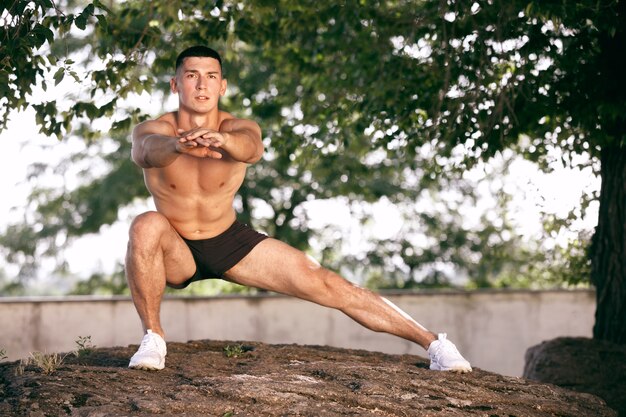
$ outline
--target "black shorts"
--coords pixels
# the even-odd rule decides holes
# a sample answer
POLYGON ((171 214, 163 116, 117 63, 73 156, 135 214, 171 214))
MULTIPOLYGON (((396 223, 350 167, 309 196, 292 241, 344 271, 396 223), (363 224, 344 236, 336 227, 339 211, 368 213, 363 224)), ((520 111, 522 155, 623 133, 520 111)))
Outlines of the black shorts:
POLYGON ((196 265, 196 273, 186 281, 180 284, 166 284, 170 287, 180 289, 187 287, 192 282, 205 279, 216 278, 222 278, 223 274, 238 263, 259 243, 267 238, 267 235, 257 232, 247 225, 236 220, 228 229, 221 234, 212 238, 201 240, 190 240, 183 238, 184 241, 190 249, 196 265))

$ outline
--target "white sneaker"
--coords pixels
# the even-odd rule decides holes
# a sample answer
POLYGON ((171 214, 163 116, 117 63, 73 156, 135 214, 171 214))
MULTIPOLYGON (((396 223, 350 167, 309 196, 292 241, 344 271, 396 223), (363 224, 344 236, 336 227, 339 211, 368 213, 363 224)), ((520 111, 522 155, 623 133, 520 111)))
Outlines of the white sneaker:
POLYGON ((430 367, 431 370, 446 371, 451 371, 463 373, 472 371, 470 363, 465 359, 461 355, 454 344, 451 341, 447 340, 447 335, 444 333, 440 333, 437 340, 433 341, 430 345, 427 351, 431 360, 430 367))
POLYGON ((129 368, 147 370, 160 370, 164 368, 165 362, 165 357, 167 352, 166 348, 166 344, 163 338, 159 334, 151 332, 153 330, 147 330, 147 332, 144 336, 137 352, 132 357, 129 364, 129 368))

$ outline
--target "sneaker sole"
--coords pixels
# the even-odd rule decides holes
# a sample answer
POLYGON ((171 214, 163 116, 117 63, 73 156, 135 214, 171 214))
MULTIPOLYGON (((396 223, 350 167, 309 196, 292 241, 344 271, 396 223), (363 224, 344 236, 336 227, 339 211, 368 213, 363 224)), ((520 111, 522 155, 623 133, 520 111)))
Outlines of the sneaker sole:
POLYGON ((462 367, 456 367, 448 368, 444 369, 439 367, 431 367, 430 369, 432 370, 445 372, 464 373, 468 373, 472 372, 472 368, 462 367))
POLYGON ((164 364, 157 366, 145 364, 135 364, 131 365, 129 364, 128 368, 133 369, 143 370, 150 371, 155 371, 164 369, 164 364))

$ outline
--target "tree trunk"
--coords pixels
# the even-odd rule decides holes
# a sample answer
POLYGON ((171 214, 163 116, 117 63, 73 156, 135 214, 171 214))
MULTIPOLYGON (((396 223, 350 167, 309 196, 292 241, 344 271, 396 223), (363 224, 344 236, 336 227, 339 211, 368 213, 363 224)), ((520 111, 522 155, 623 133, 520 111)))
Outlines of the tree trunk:
POLYGON ((626 148, 616 145, 605 147, 601 153, 601 176, 602 182, 600 196, 599 217, 591 248, 591 279, 597 290, 597 297, 596 319, 593 331, 594 338, 622 344, 626 344, 626 148))

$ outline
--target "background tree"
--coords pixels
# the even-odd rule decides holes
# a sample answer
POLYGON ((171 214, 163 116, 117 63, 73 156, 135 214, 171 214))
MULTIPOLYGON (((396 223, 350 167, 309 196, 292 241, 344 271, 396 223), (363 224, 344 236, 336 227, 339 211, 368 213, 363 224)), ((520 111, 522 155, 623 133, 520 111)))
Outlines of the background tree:
POLYGON ((277 61, 275 78, 291 77, 300 80, 304 93, 300 105, 305 116, 303 123, 319 120, 339 122, 332 136, 350 141, 352 132, 365 132, 369 126, 384 134, 370 142, 379 149, 400 142, 404 159, 409 165, 423 145, 435 146, 439 158, 451 158, 460 148, 465 152, 463 162, 452 165, 452 169, 465 169, 512 146, 545 168, 551 149, 561 149, 564 164, 573 164, 576 153, 599 159, 603 186, 600 193, 600 217, 591 249, 592 279, 597 288, 598 300, 594 337, 626 343, 625 304, 626 275, 624 192, 626 86, 622 75, 625 69, 625 3, 620 1, 538 2, 419 2, 378 2, 363 5, 350 2, 340 5, 282 5, 274 8, 247 8, 238 23, 238 33, 247 43, 266 35, 264 51, 277 61), (318 104, 320 94, 328 98, 328 106, 318 104))
MULTIPOLYGON (((577 164, 576 154, 587 154, 586 165, 599 160, 603 183, 600 195, 600 218, 592 249, 592 279, 598 290, 598 310, 594 336, 624 343, 626 326, 618 319, 624 316, 624 256, 623 227, 624 81, 618 76, 623 72, 624 28, 624 1, 541 2, 517 1, 434 2, 390 1, 323 3, 278 1, 274 4, 252 0, 243 5, 227 2, 155 2, 133 1, 111 6, 111 13, 83 43, 88 63, 98 59, 105 67, 90 72, 90 91, 68 109, 39 108, 47 132, 69 134, 64 125, 69 119, 90 121, 104 115, 111 123, 111 138, 146 115, 121 103, 130 93, 163 91, 176 52, 191 43, 208 43, 224 51, 230 73, 238 80, 227 108, 257 117, 265 128, 269 159, 251 171, 249 186, 241 191, 243 217, 270 194, 276 228, 268 231, 300 248, 307 246, 308 232, 305 223, 296 221, 297 208, 304 200, 344 195, 369 202, 384 196, 393 202, 412 201, 420 190, 438 189, 438 185, 511 147, 547 170, 555 149, 565 164, 577 164)), ((86 224, 93 211, 92 202, 70 192, 59 207, 83 215, 75 217, 77 225, 86 224)), ((120 191, 111 207, 129 202, 136 194, 120 191)), ((416 262, 414 253, 400 251, 405 266, 416 262)), ((455 246, 469 235, 452 229, 455 246)), ((483 235, 476 239, 487 249, 490 241, 483 235)), ((44 213, 48 199, 38 204, 44 213)), ((437 247, 435 257, 445 253, 437 247)), ((406 249, 410 239, 398 247, 406 249)))
MULTIPOLYGON (((0 131, 5 127, 11 110, 33 106, 41 111, 38 122, 42 127, 42 132, 60 135, 62 127, 67 130, 74 114, 69 114, 61 121, 56 121, 56 107, 54 102, 34 103, 32 95, 34 86, 40 84, 45 90, 46 86, 44 76, 54 68, 54 81, 57 85, 67 74, 77 79, 77 75, 72 69, 73 61, 69 59, 59 60, 56 53, 46 53, 47 49, 54 44, 55 37, 64 39, 64 35, 74 28, 81 30, 86 29, 89 20, 95 19, 103 24, 106 18, 97 11, 107 9, 97 0, 77 8, 74 1, 64 4, 63 9, 50 0, 26 1, 2 2, 0 6, 0 18, 2 25, 0 32, 0 101, 0 131), (64 13, 69 9, 75 9, 75 13, 64 13)), ((68 47, 68 43, 56 42, 57 48, 68 47)))
MULTIPOLYGON (((274 236, 304 250, 308 249, 311 235, 302 205, 308 201, 344 196, 355 202, 374 202, 383 197, 412 208, 419 197, 446 187, 455 187, 468 198, 473 194, 473 188, 454 181, 443 182, 443 177, 435 181, 429 168, 433 152, 413 156, 412 168, 403 167, 402 147, 397 146, 381 151, 372 146, 369 136, 358 132, 350 139, 331 136, 345 127, 333 122, 336 127, 320 125, 324 112, 314 124, 302 125, 299 107, 302 94, 276 93, 302 90, 301 80, 292 77, 278 78, 276 64, 264 56, 262 44, 248 44, 236 39, 236 34, 206 28, 222 28, 225 21, 236 21, 235 12, 228 4, 215 10, 194 3, 180 9, 167 4, 132 2, 113 9, 106 21, 100 18, 94 36, 62 39, 70 47, 63 51, 87 69, 93 61, 104 61, 105 68, 87 72, 88 83, 83 94, 74 97, 75 102, 56 116, 48 106, 38 107, 42 115, 59 121, 43 127, 52 135, 60 125, 63 134, 72 134, 86 139, 91 151, 81 150, 57 166, 38 164, 33 167, 32 175, 53 175, 55 171, 67 176, 79 176, 83 181, 79 187, 70 189, 38 187, 31 197, 36 210, 28 221, 10 226, 1 242, 9 249, 8 259, 22 266, 24 276, 32 274, 43 255, 58 256, 57 252, 74 237, 97 231, 100 226, 116 221, 118 208, 146 195, 139 170, 130 162, 127 136, 132 124, 146 116, 137 109, 121 106, 118 101, 132 93, 165 94, 176 52, 174 47, 159 55, 152 52, 177 42, 181 46, 210 40, 226 49, 226 75, 233 78, 234 90, 224 104, 230 109, 258 118, 269 133, 266 139, 270 150, 264 163, 251 167, 247 184, 240 192, 241 217, 274 236), (93 119, 108 119, 110 128, 104 136, 90 128, 93 119), (270 204, 272 215, 266 218, 249 215, 261 204, 270 204), (106 166, 109 173, 102 177, 93 172, 94 165, 106 166), (64 130, 68 120, 75 122, 73 131, 64 130), (149 71, 141 62, 151 63, 149 71), (197 8, 207 11, 202 16, 197 8)), ((437 264, 456 264, 462 276, 476 276, 476 263, 466 262, 460 266, 461 256, 454 256, 470 243, 469 233, 460 233, 456 224, 457 233, 453 246, 443 238, 422 250, 422 268, 437 264), (439 241, 446 247, 445 254, 438 253, 439 241)), ((396 277, 387 281, 401 287, 420 285, 418 281, 430 281, 416 274, 401 272, 412 268, 403 260, 399 263, 379 262, 375 272, 361 271, 362 279, 352 273, 352 278, 375 283, 367 277, 372 273, 396 277)), ((342 240, 341 235, 323 240, 320 252, 323 262, 337 268, 343 265, 346 273, 364 263, 362 258, 341 257, 340 263, 335 252, 342 240)), ((431 213, 420 222, 416 222, 394 245, 408 247, 415 228, 430 228, 429 233, 440 233, 443 229, 438 218, 446 213, 431 213)), ((378 242, 370 251, 368 259, 383 260, 393 242, 378 242)), ((96 274, 76 291, 83 292, 100 282, 104 288, 111 288, 104 274, 96 274)), ((480 257, 489 239, 474 240, 472 252, 480 257)), ((437 285, 450 285, 450 277, 438 272, 437 285)), ((318 97, 313 104, 327 108, 328 104, 318 97)), ((245 18, 238 20, 246 37, 245 18)), ((503 231, 487 227, 488 234, 497 234, 503 231)), ((61 272, 66 266, 63 257, 59 257, 61 272)), ((401 258, 415 264, 409 253, 401 258)), ((483 278, 481 286, 491 284, 483 278)))

